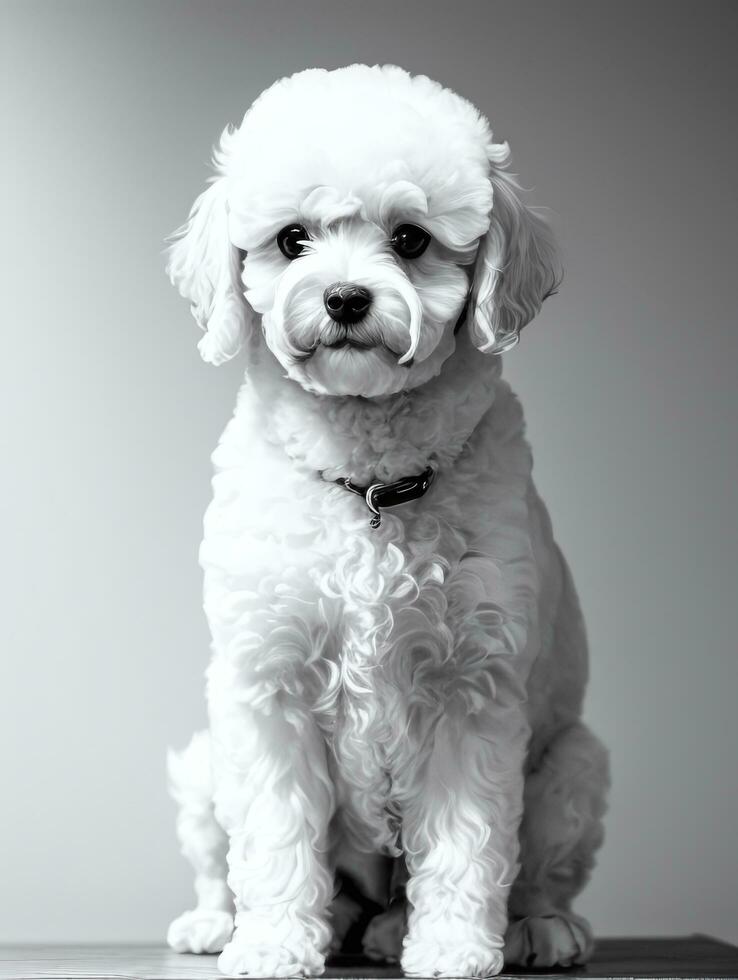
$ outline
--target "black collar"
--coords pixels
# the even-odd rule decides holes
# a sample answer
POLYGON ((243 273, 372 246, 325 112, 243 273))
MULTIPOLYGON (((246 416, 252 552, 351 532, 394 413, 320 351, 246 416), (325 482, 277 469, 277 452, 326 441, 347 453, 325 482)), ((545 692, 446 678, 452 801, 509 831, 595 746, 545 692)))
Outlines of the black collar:
POLYGON ((335 483, 356 494, 362 496, 373 515, 370 521, 371 528, 378 528, 381 522, 380 507, 392 507, 422 497, 432 484, 435 474, 433 467, 429 465, 421 474, 404 477, 392 483, 386 483, 376 482, 367 487, 358 486, 354 484, 347 478, 338 478, 335 483))

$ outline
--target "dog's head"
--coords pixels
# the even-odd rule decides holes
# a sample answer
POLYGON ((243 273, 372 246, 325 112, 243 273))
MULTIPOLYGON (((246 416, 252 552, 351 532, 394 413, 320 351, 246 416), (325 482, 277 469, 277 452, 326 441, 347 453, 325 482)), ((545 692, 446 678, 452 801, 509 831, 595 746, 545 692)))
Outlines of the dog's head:
POLYGON ((503 169, 510 155, 507 144, 494 144, 488 122, 470 103, 424 76, 413 77, 397 67, 356 65, 332 71, 308 70, 278 82, 259 97, 237 129, 226 129, 215 153, 216 174, 170 246, 168 271, 206 333, 198 345, 204 359, 216 365, 233 357, 250 337, 257 339, 259 319, 267 347, 291 377, 307 389, 321 394, 376 396, 418 386, 437 374, 454 347, 462 313, 470 303, 465 325, 479 349, 498 353, 510 346, 558 283, 554 244, 548 226, 519 200, 517 183, 503 169))

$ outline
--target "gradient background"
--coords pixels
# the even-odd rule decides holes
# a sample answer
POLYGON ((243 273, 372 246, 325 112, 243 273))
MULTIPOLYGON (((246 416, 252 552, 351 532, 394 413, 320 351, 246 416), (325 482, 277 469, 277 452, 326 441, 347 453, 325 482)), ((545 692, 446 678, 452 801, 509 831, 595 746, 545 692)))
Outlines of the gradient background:
POLYGON ((586 716, 612 749, 614 787, 600 867, 578 905, 600 934, 708 932, 738 942, 738 607, 736 255, 736 4, 732 3, 452 2, 127 2, 2 4, 5 146, 2 161, 4 273, 0 369, 2 581, 0 708, 0 940, 162 940, 170 918, 191 904, 191 875, 178 855, 164 773, 165 746, 182 744, 204 719, 202 680, 209 642, 201 607, 197 552, 210 481, 209 454, 231 410, 242 364, 208 368, 196 356, 197 326, 163 274, 162 239, 184 219, 204 181, 212 142, 274 78, 307 66, 389 61, 431 75, 476 102, 513 149, 515 167, 539 204, 550 206, 564 249, 567 278, 505 366, 526 407, 539 484, 577 580, 590 629, 593 671, 586 716))

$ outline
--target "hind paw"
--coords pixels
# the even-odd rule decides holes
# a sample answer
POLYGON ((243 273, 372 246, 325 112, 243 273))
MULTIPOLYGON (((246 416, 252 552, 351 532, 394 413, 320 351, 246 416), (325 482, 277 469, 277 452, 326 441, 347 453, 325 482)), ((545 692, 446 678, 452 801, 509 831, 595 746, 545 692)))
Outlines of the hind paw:
POLYGON ((589 924, 583 919, 570 913, 556 913, 542 916, 527 916, 513 921, 509 924, 505 940, 504 956, 505 964, 539 968, 544 967, 567 967, 586 962, 592 952, 593 940, 589 924))
POLYGON ((216 953, 222 950, 231 937, 234 926, 233 917, 230 913, 220 910, 196 909, 184 913, 171 923, 167 936, 167 942, 175 951, 185 953, 216 953))
POLYGON ((399 963, 403 948, 403 940, 407 930, 407 918, 405 902, 396 902, 386 911, 377 915, 369 922, 363 938, 363 947, 365 955, 373 961, 381 961, 393 963, 399 963))

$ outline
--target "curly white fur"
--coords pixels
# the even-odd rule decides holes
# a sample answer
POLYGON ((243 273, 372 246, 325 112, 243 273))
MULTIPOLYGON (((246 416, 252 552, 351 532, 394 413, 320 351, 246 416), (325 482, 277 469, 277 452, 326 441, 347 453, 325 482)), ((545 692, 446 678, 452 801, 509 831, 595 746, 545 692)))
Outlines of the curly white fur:
POLYGON ((206 332, 199 346, 205 360, 217 364, 248 348, 247 378, 213 459, 216 473, 201 552, 213 654, 207 682, 210 729, 169 762, 183 851, 195 868, 198 906, 174 922, 168 938, 176 950, 222 951, 218 964, 226 974, 270 977, 319 974, 350 920, 350 900, 332 907, 336 864, 353 875, 370 898, 388 906, 387 854, 407 875, 407 907, 399 897, 365 932, 369 955, 400 959, 406 974, 421 976, 490 976, 507 960, 553 966, 586 958, 592 945, 588 925, 570 910, 600 841, 608 763, 603 748, 579 721, 587 668, 584 630, 573 586, 532 479, 521 408, 487 352, 509 341, 535 314, 560 279, 550 230, 520 199, 516 183, 504 170, 509 148, 493 142, 488 123, 470 103, 425 77, 412 77, 399 68, 355 66, 335 71, 306 71, 278 82, 259 98, 238 128, 225 131, 215 155, 216 175, 171 246, 169 272, 206 332), (426 496, 384 513, 380 528, 370 530, 366 505, 332 481, 344 476, 362 485, 420 472, 431 462, 438 475, 426 496), (351 280, 372 290, 372 311, 354 328, 362 347, 330 347, 339 330, 322 305, 323 290, 337 280, 351 280), (403 221, 421 225, 433 238, 424 256, 400 260, 388 246, 394 228, 403 221), (297 222, 309 233, 304 255, 289 263, 274 243, 278 229, 297 222))

